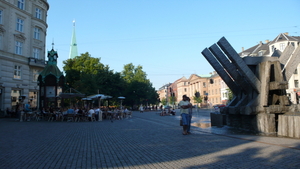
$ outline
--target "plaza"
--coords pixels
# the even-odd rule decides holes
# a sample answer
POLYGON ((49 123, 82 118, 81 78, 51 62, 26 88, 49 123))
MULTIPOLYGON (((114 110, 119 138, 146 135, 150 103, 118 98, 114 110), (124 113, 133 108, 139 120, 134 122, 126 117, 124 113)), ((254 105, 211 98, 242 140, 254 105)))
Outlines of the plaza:
POLYGON ((192 121, 194 125, 191 130, 192 134, 188 135, 182 135, 182 127, 178 125, 180 117, 178 113, 174 116, 159 116, 157 111, 152 111, 141 113, 134 111, 132 117, 112 122, 109 120, 104 120, 100 122, 55 122, 41 121, 19 122, 12 118, 4 118, 0 119, 0 168, 4 169, 29 168, 71 168, 152 168, 188 169, 197 168, 300 168, 300 140, 288 138, 272 137, 261 136, 235 132, 226 127, 212 127, 209 125, 210 119, 209 114, 211 110, 202 109, 198 112, 195 112, 192 121))

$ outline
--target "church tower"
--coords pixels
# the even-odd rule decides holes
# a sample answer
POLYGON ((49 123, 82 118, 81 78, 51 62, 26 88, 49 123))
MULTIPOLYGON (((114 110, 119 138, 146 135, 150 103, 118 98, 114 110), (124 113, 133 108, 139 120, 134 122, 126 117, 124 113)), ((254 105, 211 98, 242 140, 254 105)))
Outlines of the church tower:
POLYGON ((72 59, 76 57, 77 56, 78 56, 77 44, 76 40, 75 27, 75 19, 73 22, 73 30, 71 42, 70 48, 69 59, 72 59))

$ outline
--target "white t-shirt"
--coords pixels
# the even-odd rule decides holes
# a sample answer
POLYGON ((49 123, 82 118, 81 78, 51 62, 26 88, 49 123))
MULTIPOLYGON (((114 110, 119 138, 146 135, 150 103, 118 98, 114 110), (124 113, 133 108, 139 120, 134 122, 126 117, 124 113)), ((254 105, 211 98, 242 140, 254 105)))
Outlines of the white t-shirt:
POLYGON ((88 117, 92 117, 92 113, 93 115, 95 113, 94 109, 90 109, 88 112, 88 117))
POLYGON ((180 113, 182 113, 189 114, 189 113, 188 109, 184 109, 180 107, 182 106, 191 104, 190 103, 189 101, 182 101, 184 100, 180 101, 178 105, 179 105, 180 109, 180 113))

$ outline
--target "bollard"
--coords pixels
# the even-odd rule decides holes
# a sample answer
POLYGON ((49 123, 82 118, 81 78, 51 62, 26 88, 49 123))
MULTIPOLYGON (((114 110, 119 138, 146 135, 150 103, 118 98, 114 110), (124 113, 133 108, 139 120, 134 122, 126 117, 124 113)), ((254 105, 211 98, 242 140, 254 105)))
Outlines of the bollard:
POLYGON ((20 122, 23 122, 24 112, 25 111, 21 111, 20 116, 20 122))
POLYGON ((102 111, 100 110, 98 117, 98 121, 102 121, 102 111))

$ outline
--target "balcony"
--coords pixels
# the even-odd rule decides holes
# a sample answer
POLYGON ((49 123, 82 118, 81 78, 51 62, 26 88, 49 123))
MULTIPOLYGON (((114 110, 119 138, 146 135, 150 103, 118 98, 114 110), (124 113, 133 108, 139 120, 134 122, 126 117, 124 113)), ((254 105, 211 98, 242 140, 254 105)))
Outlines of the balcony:
POLYGON ((29 66, 33 66, 43 68, 46 66, 46 61, 45 60, 41 60, 34 58, 28 58, 28 64, 29 66))

